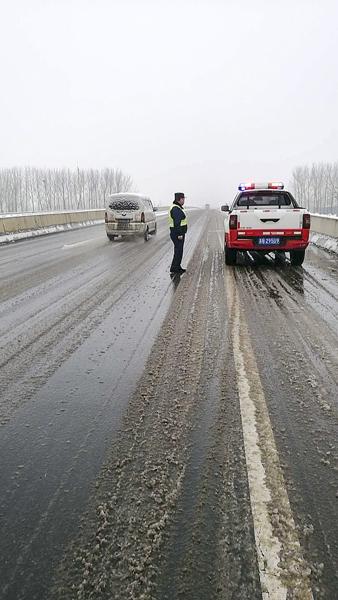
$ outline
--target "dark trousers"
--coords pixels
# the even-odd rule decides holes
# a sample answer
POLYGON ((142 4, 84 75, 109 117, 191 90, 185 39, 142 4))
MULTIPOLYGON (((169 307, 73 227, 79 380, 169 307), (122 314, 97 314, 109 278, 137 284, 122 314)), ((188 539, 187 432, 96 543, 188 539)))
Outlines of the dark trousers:
POLYGON ((174 232, 170 232, 170 236, 172 241, 173 241, 174 247, 174 254, 171 266, 171 271, 176 271, 180 269, 181 267, 181 262, 183 254, 183 250, 185 237, 183 234, 182 239, 178 239, 178 235, 174 232))

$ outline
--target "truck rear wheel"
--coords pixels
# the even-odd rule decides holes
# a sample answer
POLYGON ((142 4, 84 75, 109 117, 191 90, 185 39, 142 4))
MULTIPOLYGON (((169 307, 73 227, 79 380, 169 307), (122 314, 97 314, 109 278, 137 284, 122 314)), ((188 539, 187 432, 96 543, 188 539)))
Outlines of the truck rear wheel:
POLYGON ((294 250, 290 251, 290 258, 291 264, 295 266, 298 266, 302 265, 303 262, 305 257, 305 250, 294 250))
POLYGON ((225 247, 225 263, 228 265, 236 265, 237 251, 236 249, 228 248, 226 245, 225 247))

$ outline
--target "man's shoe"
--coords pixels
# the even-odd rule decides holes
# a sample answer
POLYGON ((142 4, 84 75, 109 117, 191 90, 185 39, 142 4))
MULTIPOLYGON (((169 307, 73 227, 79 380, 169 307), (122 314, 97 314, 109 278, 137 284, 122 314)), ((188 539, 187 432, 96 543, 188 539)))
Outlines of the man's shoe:
POLYGON ((182 268, 181 268, 177 271, 180 273, 185 273, 186 271, 186 269, 182 268))

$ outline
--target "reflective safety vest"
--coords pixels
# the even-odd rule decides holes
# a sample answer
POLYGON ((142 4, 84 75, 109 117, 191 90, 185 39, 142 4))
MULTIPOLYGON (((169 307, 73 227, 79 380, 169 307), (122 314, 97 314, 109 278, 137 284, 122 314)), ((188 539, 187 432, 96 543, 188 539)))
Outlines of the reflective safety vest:
POLYGON ((177 205, 178 204, 174 204, 170 207, 168 216, 169 218, 169 226, 170 228, 174 228, 174 221, 171 214, 171 210, 175 207, 179 208, 180 209, 182 213, 182 217, 180 222, 180 226, 187 226, 187 219, 185 214, 181 206, 177 205))

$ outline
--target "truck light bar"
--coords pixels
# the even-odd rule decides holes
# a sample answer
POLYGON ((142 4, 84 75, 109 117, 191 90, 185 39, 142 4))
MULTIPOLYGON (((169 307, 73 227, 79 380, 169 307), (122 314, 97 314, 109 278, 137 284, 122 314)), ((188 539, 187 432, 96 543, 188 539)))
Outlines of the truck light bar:
POLYGON ((248 183, 241 183, 238 187, 239 190, 242 191, 258 189, 284 189, 284 183, 280 182, 255 183, 252 182, 248 183))
POLYGON ((238 187, 239 190, 242 191, 255 189, 255 184, 253 183, 241 183, 238 187))
POLYGON ((268 184, 268 188, 271 189, 284 189, 284 184, 281 182, 271 182, 269 183, 268 184))

